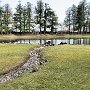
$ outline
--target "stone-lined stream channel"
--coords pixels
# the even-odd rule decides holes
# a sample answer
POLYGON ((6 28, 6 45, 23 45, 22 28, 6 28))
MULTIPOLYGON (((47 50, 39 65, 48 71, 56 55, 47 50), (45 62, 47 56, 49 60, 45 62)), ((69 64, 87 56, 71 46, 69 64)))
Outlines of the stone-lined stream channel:
POLYGON ((42 48, 43 49, 45 47, 37 47, 39 48, 34 48, 29 54, 30 58, 22 65, 18 66, 18 67, 8 71, 9 72, 4 73, 1 75, 0 76, 0 83, 3 83, 10 80, 15 79, 15 78, 20 76, 21 74, 26 72, 27 71, 31 72, 35 72, 39 69, 39 65, 44 63, 45 61, 46 60, 42 60, 40 52, 42 48))

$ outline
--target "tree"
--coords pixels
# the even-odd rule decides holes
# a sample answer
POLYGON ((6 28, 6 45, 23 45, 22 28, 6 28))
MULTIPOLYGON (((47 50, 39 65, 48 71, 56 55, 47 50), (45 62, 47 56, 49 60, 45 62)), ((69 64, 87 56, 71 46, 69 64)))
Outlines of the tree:
MULTIPOLYGON (((0 3, 0 30, 1 30, 0 32, 1 32, 2 35, 3 26, 2 25, 3 24, 3 11, 4 11, 3 8, 0 3)), ((0 2, 1 3, 1 2, 0 2)))
POLYGON ((72 7, 68 8, 66 12, 66 16, 64 21, 66 28, 67 26, 70 34, 71 26, 71 14, 72 16, 71 12, 71 8, 72 7))
POLYGON ((45 8, 44 11, 44 34, 46 34, 47 25, 49 14, 48 16, 48 11, 49 13, 50 8, 46 2, 44 8, 45 8))
POLYGON ((16 8, 16 13, 14 13, 14 20, 15 28, 21 31, 20 32, 21 34, 22 31, 22 18, 23 14, 22 16, 23 12, 23 5, 22 7, 20 0, 19 3, 16 8))
POLYGON ((49 25, 48 26, 51 30, 51 34, 53 34, 54 30, 55 32, 57 28, 56 27, 58 24, 58 19, 55 13, 51 8, 48 12, 48 21, 49 25))
POLYGON ((46 32, 46 28, 47 28, 46 24, 47 20, 47 4, 45 2, 45 6, 44 15, 44 35, 46 32))
POLYGON ((84 11, 83 6, 83 2, 82 2, 78 5, 77 10, 77 25, 78 33, 81 33, 82 28, 84 25, 84 19, 85 21, 84 17, 84 13, 83 9, 84 11))
POLYGON ((5 6, 3 14, 3 28, 7 35, 10 31, 9 26, 11 23, 11 14, 12 16, 11 10, 9 6, 9 4, 5 4, 5 6))
POLYGON ((33 31, 34 25, 33 24, 34 22, 33 17, 32 13, 33 15, 32 11, 32 7, 31 3, 27 2, 27 25, 26 23, 27 27, 28 31, 29 29, 29 33, 32 29, 33 31))
POLYGON ((86 0, 83 0, 82 3, 82 9, 83 13, 82 11, 83 17, 83 32, 85 33, 86 32, 87 33, 86 27, 87 21, 86 22, 87 18, 86 12, 87 14, 86 9, 86 0))
POLYGON ((43 14, 44 9, 44 5, 42 1, 43 0, 39 0, 38 2, 37 0, 37 6, 35 7, 35 11, 36 17, 35 15, 36 23, 37 24, 39 24, 40 32, 41 35, 41 29, 43 26, 43 18, 44 14, 43 16, 44 12, 43 14))
POLYGON ((89 32, 90 34, 90 3, 87 3, 86 8, 86 10, 85 15, 86 13, 85 18, 86 24, 85 22, 86 29, 86 33, 89 32))
POLYGON ((76 31, 77 23, 77 7, 74 5, 72 5, 71 10, 71 22, 73 30, 73 32, 76 31))
POLYGON ((23 26, 22 31, 25 32, 26 31, 26 27, 27 19, 27 10, 25 6, 23 7, 22 18, 22 28, 23 26))
POLYGON ((83 33, 81 32, 85 33, 86 31, 85 30, 87 21, 86 23, 86 0, 84 0, 80 2, 77 8, 77 26, 78 24, 77 28, 79 33, 83 33))

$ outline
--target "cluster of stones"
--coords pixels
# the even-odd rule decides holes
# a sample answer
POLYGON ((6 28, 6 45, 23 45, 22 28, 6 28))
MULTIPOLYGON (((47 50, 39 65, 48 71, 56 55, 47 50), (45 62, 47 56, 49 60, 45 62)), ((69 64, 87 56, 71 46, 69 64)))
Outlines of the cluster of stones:
POLYGON ((10 71, 6 73, 1 75, 0 78, 0 83, 4 83, 5 82, 13 79, 20 76, 21 74, 26 72, 27 71, 31 72, 35 72, 39 69, 39 65, 43 64, 43 63, 47 61, 43 60, 42 60, 40 52, 41 49, 45 47, 38 47, 40 48, 35 48, 30 52, 30 56, 29 60, 26 60, 28 61, 24 63, 24 64, 19 66, 18 68, 11 70, 10 71))

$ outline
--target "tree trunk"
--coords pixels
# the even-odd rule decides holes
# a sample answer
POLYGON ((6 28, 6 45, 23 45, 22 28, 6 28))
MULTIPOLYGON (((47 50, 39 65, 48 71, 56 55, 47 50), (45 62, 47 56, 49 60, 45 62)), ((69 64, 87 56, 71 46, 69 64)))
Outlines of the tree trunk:
POLYGON ((46 34, 46 21, 44 19, 44 34, 46 34))
POLYGON ((40 35, 41 33, 41 22, 40 24, 40 35))

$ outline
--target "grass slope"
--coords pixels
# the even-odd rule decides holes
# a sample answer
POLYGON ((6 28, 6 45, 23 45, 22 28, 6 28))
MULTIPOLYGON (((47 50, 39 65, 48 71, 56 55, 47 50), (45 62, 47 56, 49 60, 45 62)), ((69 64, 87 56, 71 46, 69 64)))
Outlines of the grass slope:
POLYGON ((17 45, 11 44, 0 44, 0 73, 2 73, 6 71, 11 69, 16 66, 19 65, 19 64, 24 62, 26 57, 28 56, 29 50, 36 46, 37 45, 24 45, 20 44, 22 45, 18 44, 17 45))
POLYGON ((17 78, 16 79, 3 84, 0 84, 0 90, 90 90, 90 46, 81 46, 67 45, 64 45, 60 46, 54 46, 45 48, 42 52, 43 52, 43 57, 47 59, 49 61, 46 64, 42 65, 39 71, 34 73, 27 73, 22 75, 21 77, 17 78))

